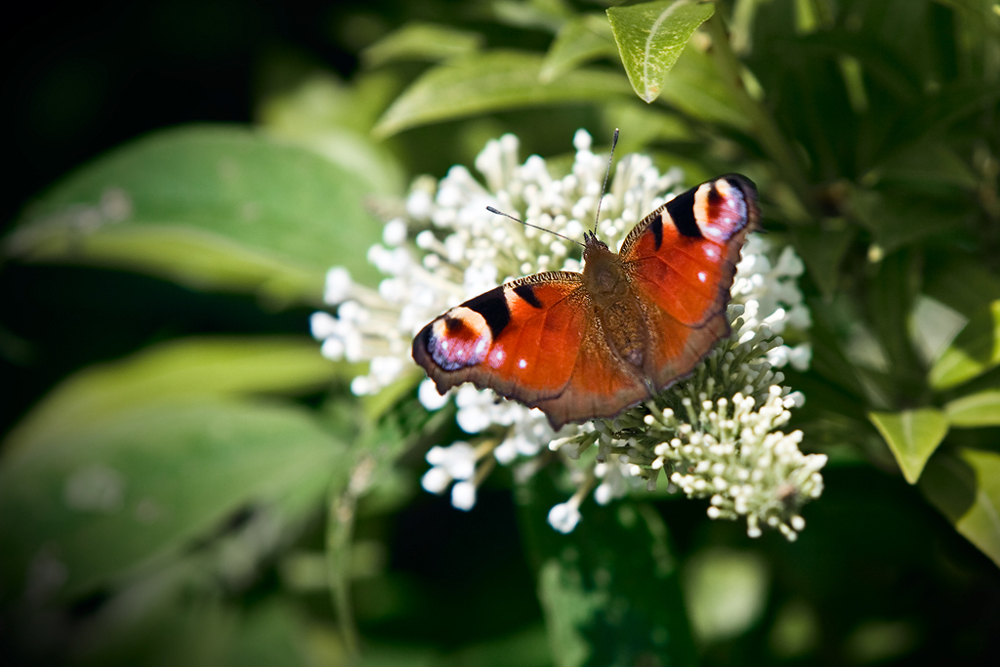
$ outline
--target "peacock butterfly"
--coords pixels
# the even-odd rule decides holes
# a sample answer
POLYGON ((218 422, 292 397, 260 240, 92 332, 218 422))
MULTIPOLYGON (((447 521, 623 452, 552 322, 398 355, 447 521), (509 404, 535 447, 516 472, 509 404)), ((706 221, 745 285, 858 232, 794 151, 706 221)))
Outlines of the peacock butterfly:
POLYGON ((617 255, 591 231, 584 234, 583 273, 561 271, 537 273, 499 286, 447 311, 423 328, 413 341, 412 356, 434 382, 440 394, 467 381, 544 412, 555 430, 569 422, 612 417, 688 375, 718 340, 731 332, 725 312, 736 266, 746 236, 759 222, 756 188, 748 178, 728 174, 694 187, 653 211, 631 230, 617 255))

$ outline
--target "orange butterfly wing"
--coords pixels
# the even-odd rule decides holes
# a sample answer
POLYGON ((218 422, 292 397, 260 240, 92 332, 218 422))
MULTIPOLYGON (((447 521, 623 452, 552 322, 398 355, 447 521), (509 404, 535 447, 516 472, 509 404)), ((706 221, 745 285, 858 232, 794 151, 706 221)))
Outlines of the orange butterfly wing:
POLYGON ((468 380, 480 389, 489 388, 501 395, 544 410, 555 430, 569 421, 613 414, 649 394, 642 379, 622 368, 606 344, 589 297, 582 285, 581 273, 551 272, 529 276, 489 291, 452 309, 429 324, 415 337, 412 350, 414 360, 425 369, 441 393, 468 380))
POLYGON ((623 244, 620 255, 636 294, 646 310, 651 336, 652 378, 657 388, 661 389, 690 371, 721 337, 728 335, 729 327, 725 314, 737 262, 747 233, 759 224, 756 189, 749 180, 737 175, 728 175, 705 183, 680 195, 653 212, 634 228, 623 244))

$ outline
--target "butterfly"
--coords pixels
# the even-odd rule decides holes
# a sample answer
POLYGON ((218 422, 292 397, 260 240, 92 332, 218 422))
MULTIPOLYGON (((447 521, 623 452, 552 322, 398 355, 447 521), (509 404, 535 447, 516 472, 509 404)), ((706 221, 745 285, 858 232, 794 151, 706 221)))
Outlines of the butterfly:
POLYGON ((507 283, 452 308, 425 326, 413 340, 412 356, 434 382, 440 393, 466 382, 543 411, 555 431, 570 422, 613 417, 687 376, 719 339, 730 334, 726 311, 735 270, 746 235, 760 224, 755 184, 736 174, 716 178, 684 192, 646 216, 627 236, 617 254, 591 232, 584 233, 583 273, 563 271, 537 273, 507 283))

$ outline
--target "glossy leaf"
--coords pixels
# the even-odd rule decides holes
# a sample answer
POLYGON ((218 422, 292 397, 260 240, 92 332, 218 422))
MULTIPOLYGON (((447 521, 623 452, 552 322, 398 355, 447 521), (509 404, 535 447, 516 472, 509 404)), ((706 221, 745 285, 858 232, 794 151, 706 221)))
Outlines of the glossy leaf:
POLYGON ((280 304, 298 301, 321 302, 324 271, 334 264, 346 265, 359 279, 375 281, 378 273, 366 263, 364 250, 380 238, 380 224, 364 209, 364 181, 312 151, 278 142, 238 127, 204 126, 163 131, 133 142, 80 169, 46 194, 28 212, 25 223, 6 239, 5 254, 26 261, 103 265, 149 273, 201 289, 218 289, 256 293, 280 304))
POLYGON ((1000 299, 975 314, 930 370, 929 381, 934 389, 943 390, 959 385, 995 367, 1000 365, 1000 299))
POLYGON ((160 403, 111 414, 105 419, 44 440, 0 459, 0 540, 6 545, 0 557, 0 577, 6 595, 28 588, 44 598, 54 595, 71 597, 120 578, 142 566, 175 553, 218 528, 224 519, 247 504, 266 503, 296 491, 305 484, 321 495, 333 476, 346 483, 345 448, 318 426, 305 410, 268 404, 243 404, 203 400, 192 403, 160 403))
POLYGON ((948 431, 948 418, 940 411, 933 408, 918 409, 899 412, 872 412, 868 416, 886 441, 906 479, 911 484, 916 484, 928 460, 943 440, 948 431))
POLYGON ((975 427, 1000 426, 1000 390, 985 390, 950 401, 943 407, 951 425, 957 427, 975 427))
POLYGON ((582 520, 570 536, 559 534, 546 521, 548 510, 559 498, 538 474, 529 487, 521 488, 521 524, 527 534, 529 554, 538 571, 538 589, 557 667, 577 667, 582 665, 637 664, 658 660, 664 664, 687 665, 694 664, 694 652, 681 594, 676 564, 668 543, 667 528, 652 507, 622 501, 605 508, 587 503, 582 520))
POLYGON ((941 452, 931 460, 921 480, 920 488, 929 501, 948 518, 958 531, 990 558, 1000 567, 1000 453, 963 448, 955 451, 941 452))
POLYGON ((540 74, 540 82, 545 83, 550 82, 588 61, 599 57, 614 56, 618 53, 610 25, 606 17, 599 14, 586 14, 574 18, 568 21, 561 27, 547 53, 540 74))
POLYGON ((125 359, 85 369, 69 377, 49 393, 10 434, 4 444, 4 452, 17 451, 41 442, 89 428, 119 412, 159 401, 190 400, 263 393, 303 393, 321 388, 339 376, 350 373, 350 366, 332 362, 320 356, 317 344, 309 338, 278 337, 234 338, 219 337, 175 340, 140 352, 125 359))
POLYGON ((447 62, 428 71, 401 94, 385 113, 374 130, 377 135, 385 137, 413 127, 489 112, 529 106, 587 101, 601 102, 616 95, 626 95, 629 89, 625 80, 618 75, 594 70, 574 70, 547 84, 539 83, 543 59, 540 55, 514 51, 492 51, 447 62))
POLYGON ((636 94, 647 103, 656 99, 660 94, 668 75, 694 31, 714 13, 714 5, 710 3, 698 3, 685 0, 660 0, 635 5, 612 7, 607 12, 625 69, 636 94))
POLYGON ((408 23, 401 28, 383 37, 362 52, 362 58, 369 67, 377 67, 394 61, 411 60, 423 60, 435 62, 467 54, 478 49, 483 44, 483 36, 477 33, 455 29, 449 26, 423 23, 408 23))

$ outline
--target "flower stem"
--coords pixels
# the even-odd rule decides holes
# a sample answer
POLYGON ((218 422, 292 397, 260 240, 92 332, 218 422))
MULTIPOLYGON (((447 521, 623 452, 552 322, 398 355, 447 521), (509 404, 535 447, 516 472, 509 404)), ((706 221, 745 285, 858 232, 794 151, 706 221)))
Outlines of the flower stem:
POLYGON ((359 636, 350 599, 351 550, 357 503, 359 497, 367 486, 374 468, 374 461, 365 457, 353 469, 347 489, 332 488, 328 505, 327 530, 326 535, 327 571, 332 603, 337 614, 338 624, 347 654, 356 657, 359 653, 359 636))
POLYGON ((741 76, 742 65, 732 49, 725 24, 717 10, 706 23, 712 39, 712 53, 720 73, 735 100, 750 120, 751 130, 775 165, 780 175, 791 188, 795 200, 794 205, 803 213, 814 215, 809 194, 810 187, 804 175, 804 168, 798 157, 785 139, 773 118, 766 108, 749 94, 744 85, 741 76))

